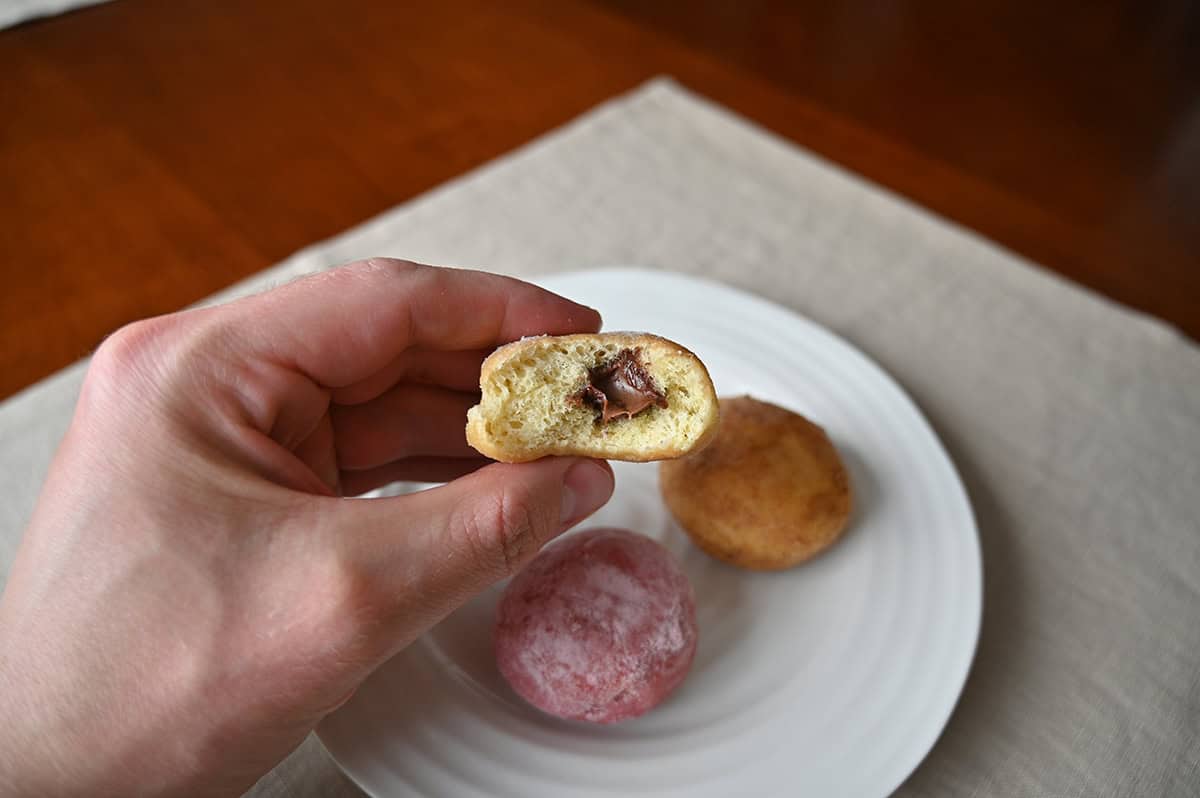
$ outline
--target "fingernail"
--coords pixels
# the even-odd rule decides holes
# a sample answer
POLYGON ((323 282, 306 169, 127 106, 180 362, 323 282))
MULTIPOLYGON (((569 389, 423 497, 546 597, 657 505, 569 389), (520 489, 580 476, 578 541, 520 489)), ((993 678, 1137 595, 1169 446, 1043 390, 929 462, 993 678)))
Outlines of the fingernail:
POLYGON ((570 467, 564 476, 564 488, 562 493, 561 522, 568 525, 576 523, 597 510, 608 500, 613 491, 613 476, 607 467, 596 461, 584 460, 570 467))

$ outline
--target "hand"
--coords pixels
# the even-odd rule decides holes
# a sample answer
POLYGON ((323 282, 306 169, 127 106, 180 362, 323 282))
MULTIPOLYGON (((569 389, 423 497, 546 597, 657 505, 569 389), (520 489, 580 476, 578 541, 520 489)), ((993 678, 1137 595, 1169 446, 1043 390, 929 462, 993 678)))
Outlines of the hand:
POLYGON ((496 345, 528 334, 596 331, 597 313, 522 282, 491 275, 375 259, 332 270, 235 303, 137 322, 113 335, 94 356, 69 430, 57 453, 0 603, 0 793, 7 795, 100 795, 238 794, 295 747, 322 717, 345 701, 370 672, 475 593, 522 566, 542 545, 601 506, 612 493, 612 473, 603 462, 558 457, 521 465, 485 464, 464 442, 465 411, 474 402, 481 359, 496 345), (452 480, 445 486, 401 498, 341 499, 398 479, 452 480))

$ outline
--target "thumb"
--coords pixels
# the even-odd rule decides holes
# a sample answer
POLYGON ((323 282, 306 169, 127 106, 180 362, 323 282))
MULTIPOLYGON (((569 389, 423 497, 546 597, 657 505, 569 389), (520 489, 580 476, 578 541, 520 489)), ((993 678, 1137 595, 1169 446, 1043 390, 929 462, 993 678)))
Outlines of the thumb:
POLYGON ((611 468, 601 460, 546 458, 537 462, 521 464, 494 464, 444 486, 409 497, 413 500, 407 511, 423 518, 427 541, 450 582, 464 582, 472 594, 494 582, 516 572, 547 543, 600 508, 612 495, 614 484, 611 468))
POLYGON ((341 501, 336 539, 360 576, 367 576, 376 599, 393 606, 376 608, 410 629, 399 630, 401 639, 416 636, 489 585, 516 572, 548 542, 597 510, 611 497, 614 485, 612 470, 605 461, 554 457, 524 464, 493 464, 445 485, 407 496, 341 501))

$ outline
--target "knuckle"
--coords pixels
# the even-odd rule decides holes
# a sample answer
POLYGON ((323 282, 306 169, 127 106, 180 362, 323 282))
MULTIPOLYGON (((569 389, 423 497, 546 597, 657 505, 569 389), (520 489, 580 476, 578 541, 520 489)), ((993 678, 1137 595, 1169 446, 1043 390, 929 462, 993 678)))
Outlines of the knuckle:
POLYGON ((320 636, 330 644, 330 650, 340 658, 355 660, 372 657, 381 632, 391 616, 392 599, 386 595, 378 576, 357 563, 343 560, 321 580, 324 586, 320 615, 324 620, 320 636))
POLYGON ((93 356, 90 370, 104 376, 124 373, 141 366, 156 347, 159 334, 158 326, 151 320, 143 320, 126 324, 104 340, 93 356))
POLYGON ((349 285, 365 283, 369 284, 386 285, 397 279, 410 277, 415 274, 420 274, 427 268, 415 263, 398 259, 377 257, 351 263, 326 273, 331 280, 349 285))
POLYGON ((373 257, 350 265, 348 268, 360 271, 366 274, 374 274, 378 273, 389 274, 406 274, 423 269, 421 265, 410 261, 393 258, 379 257, 373 257))
POLYGON ((105 339, 93 354, 86 373, 83 396, 90 401, 107 397, 125 396, 132 391, 141 391, 136 386, 145 386, 159 369, 163 344, 164 326, 159 318, 133 322, 122 327, 105 339))
POLYGON ((537 549, 538 534, 544 522, 527 498, 503 490, 489 501, 481 503, 465 514, 461 524, 465 541, 475 561, 495 572, 507 574, 516 572, 537 549))
POLYGON ((356 648, 373 635, 395 609, 396 597, 388 594, 385 568, 379 559, 345 535, 340 517, 342 499, 301 503, 302 521, 287 534, 305 538, 304 549, 323 552, 323 556, 305 558, 305 568, 298 572, 298 588, 308 603, 304 614, 317 620, 322 628, 322 637, 330 643, 333 650, 356 648))
MULTIPOLYGON (((373 257, 368 259, 350 262, 340 266, 297 278, 293 284, 303 287, 318 287, 322 290, 334 293, 360 285, 385 282, 400 276, 411 274, 427 267, 404 260, 381 257, 373 257)), ((279 295, 275 295, 274 299, 278 300, 279 295)))
POLYGON ((112 397, 136 395, 143 405, 156 396, 160 400, 169 394, 168 387, 178 387, 204 370, 221 357, 227 332, 223 329, 221 319, 210 309, 200 309, 140 320, 125 325, 106 338, 95 351, 89 363, 84 385, 89 397, 112 397))
POLYGON ((287 292, 267 294, 272 302, 282 302, 295 291, 317 290, 338 296, 342 291, 383 290, 399 281, 418 279, 423 275, 434 270, 427 266, 398 259, 377 257, 352 262, 299 278, 287 292))

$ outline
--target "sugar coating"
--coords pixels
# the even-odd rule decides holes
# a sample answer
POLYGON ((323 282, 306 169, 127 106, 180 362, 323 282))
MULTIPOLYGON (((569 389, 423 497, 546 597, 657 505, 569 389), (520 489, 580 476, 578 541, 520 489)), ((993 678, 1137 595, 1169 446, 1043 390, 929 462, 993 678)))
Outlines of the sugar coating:
POLYGON ((693 591, 685 575, 662 545, 642 535, 622 529, 602 528, 579 533, 548 547, 512 580, 500 600, 493 642, 499 669, 512 688, 533 706, 558 717, 610 724, 641 715, 657 705, 684 680, 694 656, 698 637, 693 591))

